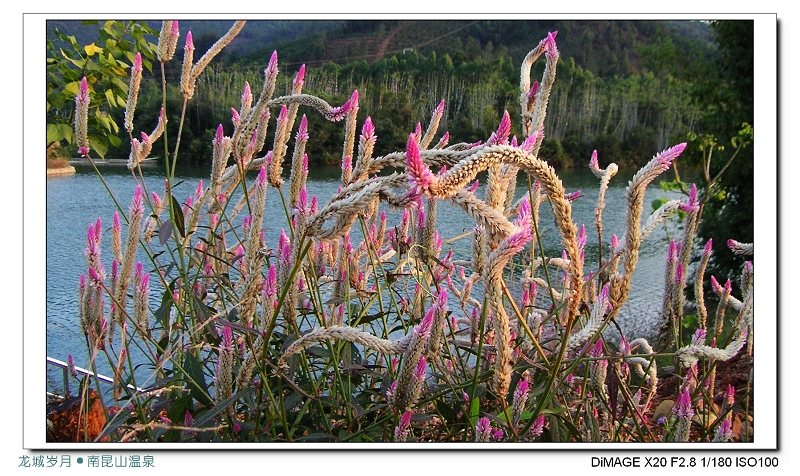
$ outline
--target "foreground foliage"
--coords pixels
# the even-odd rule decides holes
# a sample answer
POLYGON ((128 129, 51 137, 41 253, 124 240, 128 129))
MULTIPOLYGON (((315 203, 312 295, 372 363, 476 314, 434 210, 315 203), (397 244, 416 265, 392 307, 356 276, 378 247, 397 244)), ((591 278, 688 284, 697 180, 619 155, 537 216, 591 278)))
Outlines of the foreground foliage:
MULTIPOLYGON (((508 112, 486 141, 453 143, 437 130, 447 105, 437 104, 426 127, 418 123, 401 151, 376 156, 377 139, 371 118, 360 121, 358 90, 340 107, 303 92, 305 66, 295 74, 290 94, 276 97, 277 53, 269 60, 258 95, 245 83, 229 136, 220 124, 214 137, 210 184, 199 183, 183 204, 173 195, 173 178, 180 145, 165 151, 167 176, 164 191, 146 190, 139 164, 165 134, 168 111, 163 109, 154 131, 135 137, 129 128, 131 177, 139 183, 129 208, 113 215, 111 273, 107 273, 101 257, 102 219, 87 228, 87 272, 79 284, 81 326, 86 337, 89 367, 100 357, 116 370, 104 431, 89 438, 125 441, 724 441, 752 439, 749 388, 718 388, 716 367, 745 351, 752 355, 753 266, 745 261, 736 294, 731 279, 722 284, 710 277, 719 305, 707 310, 703 290, 704 270, 711 256, 711 242, 705 244, 695 273, 689 272, 701 210, 697 189, 692 186, 685 201, 666 201, 642 223, 645 189, 681 155, 686 144, 678 144, 655 155, 630 181, 625 204, 628 219, 619 236, 603 229, 604 193, 618 169, 613 162, 602 169, 595 153, 588 164, 600 186, 594 224, 576 224, 572 218, 572 200, 555 171, 540 156, 546 114, 560 55, 552 32, 524 58, 520 73, 520 119, 517 139, 508 112), (646 339, 605 333, 627 300, 642 243, 657 226, 678 211, 685 218, 682 240, 670 242, 664 282, 663 317, 671 338, 658 353, 646 339), (341 189, 326 201, 307 193, 308 158, 305 149, 312 136, 306 113, 344 124, 341 189), (437 229, 437 204, 449 199, 474 219, 471 260, 459 260, 437 229), (563 248, 561 257, 546 256, 540 242, 540 207, 551 207, 563 248), (281 200, 286 224, 277 243, 266 242, 263 232, 265 200, 281 200), (693 286, 698 306, 695 326, 687 330, 684 292, 693 286), (531 67, 540 59, 546 64, 540 81, 531 81, 531 67), (662 381, 678 376, 675 391, 665 399, 662 381), (598 263, 585 262, 587 246, 598 246, 598 263), (527 194, 514 197, 518 179, 528 181, 527 194), (151 280, 160 297, 158 306, 150 306, 151 280), (483 197, 475 177, 488 171, 483 197), (272 146, 265 146, 269 124, 275 124, 272 146), (248 170, 259 171, 254 181, 245 178, 248 170), (139 251, 148 257, 146 265, 136 261, 139 251)), ((195 63, 191 33, 186 35, 180 87, 183 102, 178 131, 202 71, 244 25, 239 21, 195 63)), ((180 34, 178 22, 164 22, 157 49, 162 68, 173 57, 180 34)), ((83 118, 90 101, 82 87, 76 97, 76 118, 83 118)), ((77 123, 77 142, 91 156, 85 124, 77 123)), ((728 242, 736 255, 752 255, 752 244, 728 242)), ((129 99, 125 119, 135 125, 135 102, 129 99)))

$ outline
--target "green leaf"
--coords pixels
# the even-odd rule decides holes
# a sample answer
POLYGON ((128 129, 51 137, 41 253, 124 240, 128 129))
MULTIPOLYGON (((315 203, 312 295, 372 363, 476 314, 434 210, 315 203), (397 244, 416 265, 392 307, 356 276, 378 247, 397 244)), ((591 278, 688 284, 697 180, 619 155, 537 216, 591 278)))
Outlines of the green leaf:
POLYGON ((99 137, 93 136, 89 136, 89 142, 90 146, 101 158, 105 158, 105 156, 108 150, 108 145, 107 141, 99 137))
POLYGON ((224 411, 232 404, 233 404, 241 397, 253 390, 249 387, 235 393, 231 396, 221 401, 210 410, 197 417, 195 421, 195 427, 203 427, 224 411))
POLYGON ((73 129, 70 125, 66 124, 47 124, 47 144, 56 141, 66 140, 68 143, 72 143, 73 139, 73 129))
POLYGON ((84 50, 89 57, 93 56, 94 54, 101 53, 103 52, 103 48, 99 47, 93 43, 90 44, 85 46, 84 50))
POLYGON ((176 198, 172 195, 170 196, 173 210, 173 214, 175 222, 177 229, 181 236, 181 237, 185 238, 186 234, 185 233, 184 216, 180 205, 176 198))
MULTIPOLYGON (((117 77, 115 77, 111 79, 112 84, 121 91, 127 94, 129 87, 129 85, 117 77)), ((126 99, 119 101, 121 104, 126 102, 126 99)))
POLYGON ((208 397, 208 389, 203 370, 203 366, 201 364, 192 354, 187 352, 184 357, 183 368, 190 379, 186 381, 190 391, 189 395, 198 401, 206 405, 211 405, 211 401, 208 397))
POLYGON ((469 417, 470 422, 470 426, 473 427, 476 425, 479 414, 480 404, 480 398, 473 398, 471 403, 469 417))
POLYGON ((105 94, 106 98, 110 106, 113 108, 117 105, 115 97, 112 90, 108 88, 105 92, 105 94))
POLYGON ((651 203, 651 206, 654 211, 657 210, 667 202, 668 201, 664 198, 656 198, 658 199, 654 199, 651 203))
POLYGON ((120 146, 121 144, 121 140, 118 136, 114 135, 110 135, 106 137, 108 139, 110 144, 115 148, 120 146))
POLYGON ((80 82, 78 81, 74 81, 65 85, 63 92, 65 96, 73 97, 77 96, 79 92, 80 82))
POLYGON ((69 61, 77 67, 77 68, 82 69, 86 66, 86 61, 87 63, 88 59, 75 60, 68 56, 67 55, 63 50, 60 50, 60 51, 63 57, 69 61))

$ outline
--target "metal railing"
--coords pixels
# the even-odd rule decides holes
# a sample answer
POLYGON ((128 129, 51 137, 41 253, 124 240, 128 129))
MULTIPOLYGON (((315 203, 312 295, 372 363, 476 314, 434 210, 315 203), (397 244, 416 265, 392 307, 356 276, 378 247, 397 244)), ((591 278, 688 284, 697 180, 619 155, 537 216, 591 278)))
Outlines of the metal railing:
MULTIPOLYGON (((70 367, 66 362, 47 356, 47 365, 59 368, 62 372, 64 391, 65 395, 70 395, 70 367)), ((77 374, 83 375, 89 378, 94 378, 99 382, 110 384, 114 385, 114 379, 111 377, 96 373, 88 369, 76 366, 73 366, 74 370, 77 374)), ((143 392, 144 390, 132 385, 127 385, 127 388, 137 392, 143 392)), ((48 392, 48 395, 59 396, 54 393, 48 392)))

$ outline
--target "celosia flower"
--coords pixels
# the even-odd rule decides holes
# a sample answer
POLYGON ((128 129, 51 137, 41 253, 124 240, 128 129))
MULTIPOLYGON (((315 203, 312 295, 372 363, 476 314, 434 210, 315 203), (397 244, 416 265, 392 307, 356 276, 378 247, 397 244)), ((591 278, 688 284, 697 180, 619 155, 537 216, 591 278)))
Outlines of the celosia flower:
POLYGON ((527 94, 528 102, 528 106, 530 107, 533 103, 540 88, 540 85, 538 81, 534 80, 527 94))
POLYGON ((696 184, 693 183, 690 189, 687 201, 686 203, 681 203, 679 207, 682 211, 687 212, 696 212, 699 210, 698 193, 697 189, 696 184))
POLYGON ((142 75, 142 57, 140 52, 137 52, 131 67, 130 78, 126 103, 124 114, 124 127, 130 134, 133 130, 133 121, 136 108, 142 75))
POLYGON ((490 421, 488 417, 481 417, 475 427, 476 435, 475 442, 487 442, 491 441, 492 431, 493 433, 493 428, 490 421))
POLYGON ((533 425, 531 426, 530 433, 531 437, 537 437, 542 435, 545 425, 545 418, 544 414, 539 414, 535 420, 533 425))
POLYGON ((673 413, 678 417, 684 419, 691 419, 694 415, 694 411, 690 392, 688 388, 686 388, 679 393, 677 401, 673 409, 673 413))
POLYGON ((544 136, 540 130, 537 130, 527 137, 519 147, 527 153, 532 153, 536 146, 539 145, 544 136))
POLYGON ((300 142, 304 142, 308 141, 309 137, 308 130, 308 124, 307 115, 303 114, 300 121, 296 135, 296 141, 300 142))
POLYGON ((545 41, 544 47, 546 56, 553 58, 558 58, 559 52, 557 48, 555 39, 559 31, 548 32, 547 38, 543 41, 545 41))
POLYGON ((90 101, 88 93, 88 85, 87 78, 84 76, 80 82, 79 91, 75 98, 75 140, 78 147, 78 153, 82 156, 88 156, 89 151, 88 130, 88 108, 90 101))
POLYGON ((695 332, 692 339, 692 344, 695 345, 703 345, 705 342, 706 334, 706 330, 703 328, 698 328, 695 332))
POLYGON ((264 73, 268 76, 272 76, 278 74, 278 56, 277 51, 273 51, 271 55, 267 66, 264 73))
POLYGON ((424 381, 426 374, 427 364, 425 356, 423 355, 418 362, 414 374, 415 378, 420 381, 424 381))
POLYGON ((732 423, 729 419, 724 419, 717 428, 714 435, 713 442, 728 442, 733 438, 732 423))
POLYGON ((568 201, 572 202, 576 200, 582 196, 582 194, 581 190, 576 190, 576 191, 565 195, 565 197, 568 201))
POLYGON ((293 86, 295 90, 303 87, 306 71, 306 65, 302 64, 298 70, 293 80, 293 86))
POLYGON ((251 88, 249 82, 245 81, 243 88, 243 91, 241 97, 241 114, 246 116, 247 112, 251 109, 252 103, 253 98, 251 88))
POLYGON ((508 139, 511 131, 511 121, 510 116, 507 110, 505 110, 502 117, 497 129, 487 141, 487 145, 504 145, 508 143, 508 139))
POLYGON ((354 90, 350 98, 344 103, 341 106, 332 108, 329 116, 333 122, 337 122, 345 118, 350 112, 358 107, 359 98, 359 94, 358 90, 354 90))
POLYGON ((406 161, 410 184, 417 194, 421 194, 435 181, 435 177, 428 167, 424 163, 421 157, 417 138, 412 133, 407 140, 406 151, 406 161))
POLYGON ((361 135, 364 141, 368 141, 375 138, 375 129, 372 120, 369 115, 365 120, 365 121, 362 127, 361 135))
POLYGON ((405 442, 408 437, 410 429, 411 418, 414 412, 411 411, 405 411, 401 416, 398 426, 395 427, 394 433, 395 441, 400 442, 405 442))

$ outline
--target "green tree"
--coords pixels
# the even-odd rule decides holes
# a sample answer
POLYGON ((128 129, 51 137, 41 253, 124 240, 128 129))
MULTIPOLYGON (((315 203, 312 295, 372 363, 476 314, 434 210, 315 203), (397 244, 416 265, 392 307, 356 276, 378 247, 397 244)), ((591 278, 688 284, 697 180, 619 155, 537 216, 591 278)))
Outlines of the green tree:
MULTIPOLYGON (((705 129, 718 138, 721 145, 729 149, 724 154, 730 154, 737 149, 738 143, 727 143, 729 138, 737 139, 737 133, 745 122, 757 126, 753 121, 753 21, 718 21, 713 23, 712 27, 719 51, 717 62, 717 75, 707 85, 705 93, 711 97, 710 108, 705 120, 705 129)), ((718 182, 719 192, 709 199, 699 233, 705 237, 714 237, 715 255, 710 271, 723 276, 738 272, 742 259, 734 256, 724 245, 729 237, 741 242, 753 242, 753 147, 747 147, 742 149, 732 165, 727 169, 718 182)), ((720 159, 711 163, 711 176, 716 175, 725 165, 726 161, 720 159)), ((763 157, 762 160, 777 160, 771 157, 763 157)))
MULTIPOLYGON (((124 108, 128 90, 128 76, 137 51, 142 54, 144 69, 151 71, 156 46, 147 39, 157 34, 143 22, 110 20, 102 23, 98 31, 97 40, 85 45, 80 45, 74 36, 55 31, 55 38, 47 39, 47 138, 48 152, 73 142, 73 127, 74 101, 82 78, 86 77, 89 85, 90 105, 88 129, 91 148, 103 158, 110 147, 118 147, 122 142, 119 136, 120 128, 111 113, 118 108, 124 108)), ((96 21, 85 24, 100 24, 96 21)))

